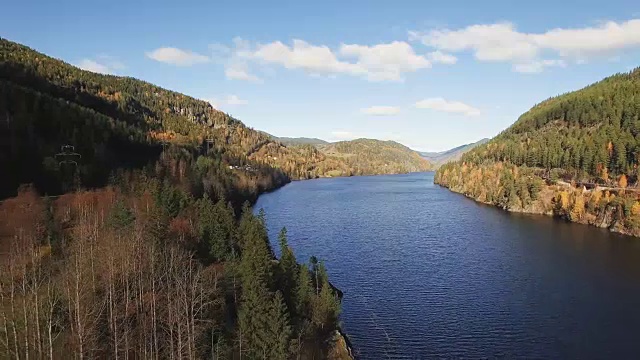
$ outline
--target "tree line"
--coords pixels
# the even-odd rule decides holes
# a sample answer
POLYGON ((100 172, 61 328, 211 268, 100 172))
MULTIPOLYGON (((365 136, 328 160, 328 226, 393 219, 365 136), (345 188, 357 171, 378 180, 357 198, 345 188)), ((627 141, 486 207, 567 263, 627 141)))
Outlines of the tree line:
MULTIPOLYGON (((232 166, 241 166, 252 163, 276 167, 293 179, 305 179, 326 176, 343 176, 411 171, 416 167, 403 159, 365 152, 354 163, 353 158, 326 155, 312 147, 285 146, 267 134, 251 129, 230 115, 213 108, 209 103, 132 78, 100 74, 85 71, 16 43, 0 38, 0 134, 6 157, 0 157, 0 166, 13 169, 6 185, 0 188, 0 197, 11 195, 20 183, 32 181, 43 191, 50 193, 62 191, 61 187, 52 185, 55 179, 46 176, 45 170, 55 165, 52 157, 63 144, 75 145, 86 161, 81 165, 80 178, 85 185, 102 186, 105 174, 121 165, 138 167, 159 154, 160 143, 167 142, 184 146, 214 148, 232 166)), ((391 148, 385 146, 384 153, 391 148)))
POLYGON ((336 328, 340 309, 338 294, 329 283, 324 265, 313 258, 308 264, 298 264, 283 228, 279 239, 281 258, 275 259, 269 243, 264 214, 254 216, 247 202, 238 217, 233 205, 224 198, 195 197, 172 175, 149 177, 141 172, 133 171, 112 177, 112 184, 104 189, 69 193, 54 200, 40 197, 34 190, 22 190, 20 195, 1 204, 0 245, 3 249, 0 276, 0 352, 14 358, 214 358, 279 359, 324 357, 330 348, 328 341, 336 328))
POLYGON ((640 180, 640 101, 640 67, 627 73, 614 75, 583 89, 551 98, 535 106, 519 118, 517 122, 486 144, 477 147, 464 155, 460 161, 448 163, 439 169, 434 179, 437 183, 480 201, 501 207, 508 210, 551 214, 576 222, 611 228, 624 233, 640 236, 640 203, 637 192, 629 191, 628 187, 637 187, 640 180), (592 189, 595 183, 603 188, 592 189))
POLYGON ((640 68, 627 73, 614 75, 583 89, 549 99, 535 106, 519 118, 517 122, 489 142, 464 155, 462 161, 479 164, 486 160, 547 169, 562 169, 571 178, 578 180, 588 180, 606 183, 617 181, 623 174, 634 183, 638 182, 640 154, 640 103, 637 98, 640 91, 640 68))

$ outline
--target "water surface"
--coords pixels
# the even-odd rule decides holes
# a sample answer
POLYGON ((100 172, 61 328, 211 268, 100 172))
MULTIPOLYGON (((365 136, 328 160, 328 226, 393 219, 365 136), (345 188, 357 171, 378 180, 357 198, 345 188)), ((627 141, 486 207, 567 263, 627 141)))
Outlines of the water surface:
POLYGON ((433 184, 433 173, 416 174, 325 179, 294 182, 272 193, 261 196, 255 208, 265 210, 271 238, 276 239, 280 227, 287 226, 290 242, 299 260, 306 261, 312 254, 326 262, 331 281, 344 292, 342 323, 361 359, 490 358, 526 358, 531 359, 570 358, 640 358, 640 239, 621 236, 594 227, 568 223, 543 216, 515 215, 473 201, 433 184))

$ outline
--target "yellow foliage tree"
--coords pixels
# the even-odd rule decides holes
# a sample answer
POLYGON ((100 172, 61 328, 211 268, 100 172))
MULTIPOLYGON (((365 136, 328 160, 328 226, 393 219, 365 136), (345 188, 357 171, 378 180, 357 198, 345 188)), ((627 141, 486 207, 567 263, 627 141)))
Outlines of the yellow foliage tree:
POLYGON ((637 229, 640 225, 640 202, 638 201, 637 201, 632 205, 630 213, 631 212, 630 216, 627 220, 627 224, 633 229, 637 229))
POLYGON ((626 188, 628 184, 626 174, 625 176, 624 174, 620 176, 618 183, 620 188, 626 188))
POLYGON ((608 168, 605 165, 602 169, 600 176, 602 180, 606 182, 607 181, 609 180, 608 168))
POLYGON ((565 191, 560 191, 556 197, 556 200, 557 206, 562 213, 568 213, 570 204, 569 194, 565 191))
POLYGON ((598 190, 594 190, 590 198, 589 202, 592 209, 598 207, 603 194, 602 191, 598 190))
POLYGON ((570 220, 575 221, 581 219, 584 214, 585 211, 584 200, 583 196, 580 194, 576 194, 575 197, 573 206, 569 215, 570 219, 570 220))

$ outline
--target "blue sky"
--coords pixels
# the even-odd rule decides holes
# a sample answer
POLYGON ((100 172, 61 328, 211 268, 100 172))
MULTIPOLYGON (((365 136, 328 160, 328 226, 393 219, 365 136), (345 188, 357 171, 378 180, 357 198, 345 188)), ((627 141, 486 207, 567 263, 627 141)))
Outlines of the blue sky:
POLYGON ((120 1, 100 2, 66 1, 14 1, 4 4, 0 19, 0 35, 89 70, 136 77, 208 101, 253 127, 280 136, 302 136, 336 140, 364 137, 395 140, 419 150, 438 151, 498 134, 535 103, 554 95, 579 88, 614 73, 627 71, 640 65, 640 3, 636 1, 462 1, 273 1, 120 1))

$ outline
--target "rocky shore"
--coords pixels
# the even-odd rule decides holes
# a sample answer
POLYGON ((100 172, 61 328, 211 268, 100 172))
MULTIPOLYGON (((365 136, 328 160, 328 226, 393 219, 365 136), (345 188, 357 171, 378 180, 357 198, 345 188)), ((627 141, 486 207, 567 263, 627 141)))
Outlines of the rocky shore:
POLYGON ((460 189, 440 185, 454 192, 462 194, 477 202, 497 207, 510 212, 552 216, 572 222, 604 228, 613 232, 640 238, 640 202, 635 192, 615 191, 595 189, 590 190, 563 185, 546 185, 541 189, 537 199, 526 206, 505 207, 464 192, 460 189))

